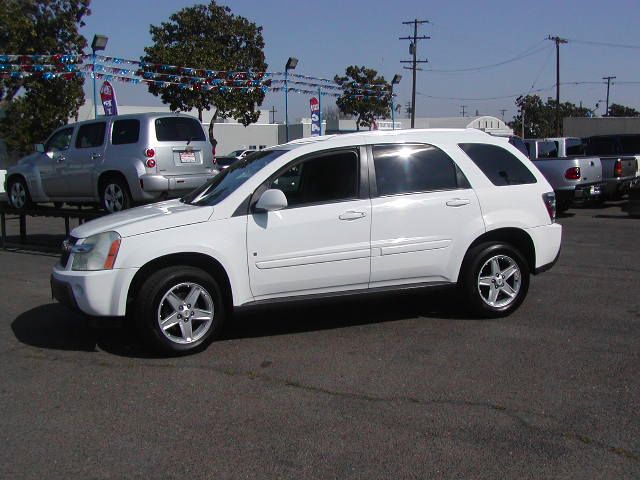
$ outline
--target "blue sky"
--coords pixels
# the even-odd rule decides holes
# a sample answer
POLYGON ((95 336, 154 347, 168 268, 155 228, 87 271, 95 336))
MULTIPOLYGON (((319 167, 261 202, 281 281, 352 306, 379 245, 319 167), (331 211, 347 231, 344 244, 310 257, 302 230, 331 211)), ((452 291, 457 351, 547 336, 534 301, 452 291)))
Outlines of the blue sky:
MULTIPOLYGON (((411 96, 411 71, 403 70, 399 60, 409 59, 408 42, 397 39, 411 32, 402 22, 416 18, 430 20, 419 32, 433 38, 419 43, 418 56, 430 60, 418 74, 416 108, 417 116, 458 116, 464 104, 468 112, 501 116, 500 109, 506 109, 505 119, 509 120, 515 113, 514 98, 483 99, 525 93, 533 89, 551 87, 538 95, 555 97, 555 49, 552 41, 544 40, 549 34, 569 38, 569 44, 561 46, 561 82, 598 82, 605 75, 616 75, 609 101, 640 108, 640 48, 613 48, 584 42, 596 42, 640 46, 640 4, 639 0, 579 1, 448 1, 444 2, 371 0, 366 2, 354 1, 228 0, 218 2, 263 27, 266 58, 270 71, 281 71, 289 55, 300 59, 295 73, 329 78, 343 73, 347 65, 358 64, 375 69, 390 80, 396 72, 403 75, 396 100, 404 106, 411 96), (526 58, 497 67, 471 72, 431 72, 489 65, 520 56, 524 52, 535 52, 526 58)), ((92 0, 92 13, 81 32, 90 40, 96 32, 110 37, 106 55, 138 59, 150 41, 149 24, 157 25, 181 8, 203 2, 176 0, 92 0)), ((561 99, 592 107, 606 96, 606 85, 598 84, 562 85, 561 99)), ((159 103, 144 87, 114 83, 121 104, 153 105, 159 103)), ((289 117, 309 116, 308 96, 289 94, 289 117)), ((282 92, 266 95, 262 109, 277 108, 276 121, 284 119, 284 101, 282 92)), ((91 97, 91 82, 87 82, 88 102, 91 97)), ((604 101, 598 112, 604 113, 604 101)), ((187 64, 191 67, 209 67, 187 64)))

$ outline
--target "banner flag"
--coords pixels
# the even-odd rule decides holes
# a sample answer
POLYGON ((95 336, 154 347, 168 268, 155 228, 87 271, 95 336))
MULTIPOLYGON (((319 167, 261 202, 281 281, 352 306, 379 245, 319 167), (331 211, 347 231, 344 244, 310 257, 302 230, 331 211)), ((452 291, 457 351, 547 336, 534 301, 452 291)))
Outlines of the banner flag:
POLYGON ((115 91, 110 82, 105 80, 100 90, 100 94, 104 109, 105 116, 117 115, 117 104, 115 91))

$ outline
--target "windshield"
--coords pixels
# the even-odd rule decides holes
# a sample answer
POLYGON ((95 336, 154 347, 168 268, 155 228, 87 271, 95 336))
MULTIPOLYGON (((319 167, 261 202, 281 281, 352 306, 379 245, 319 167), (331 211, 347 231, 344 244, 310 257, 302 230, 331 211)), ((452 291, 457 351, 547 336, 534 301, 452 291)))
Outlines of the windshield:
POLYGON ((253 154, 241 160, 239 160, 221 173, 217 175, 208 183, 190 193, 181 199, 183 202, 202 206, 207 205, 214 205, 218 203, 228 196, 255 174, 275 159, 289 150, 265 150, 253 154))

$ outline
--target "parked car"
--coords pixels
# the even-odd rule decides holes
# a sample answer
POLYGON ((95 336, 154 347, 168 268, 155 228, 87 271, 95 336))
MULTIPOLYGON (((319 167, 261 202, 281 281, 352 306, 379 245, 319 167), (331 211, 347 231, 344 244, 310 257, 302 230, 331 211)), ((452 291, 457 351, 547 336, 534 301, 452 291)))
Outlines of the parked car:
POLYGON ((581 203, 600 200, 604 186, 600 158, 596 156, 585 157, 583 151, 578 147, 583 146, 579 138, 576 146, 570 138, 567 142, 557 139, 525 139, 524 143, 530 158, 552 186, 556 195, 557 211, 562 212, 568 209, 575 202, 581 203), (574 156, 568 156, 566 152, 570 153, 574 156))
POLYGON ((59 301, 94 317, 125 317, 153 346, 166 353, 184 353, 203 347, 219 334, 224 321, 235 309, 284 301, 422 287, 458 286, 464 298, 463 305, 479 316, 498 317, 513 313, 526 297, 530 276, 550 268, 559 255, 562 227, 555 223, 555 197, 551 186, 531 162, 507 141, 470 128, 466 130, 416 130, 368 132, 300 140, 260 151, 228 168, 208 184, 180 199, 145 206, 97 219, 75 228, 51 277, 52 293, 59 301))
POLYGON ((245 157, 251 153, 258 151, 259 150, 253 149, 240 149, 231 152, 226 156, 233 157, 234 157, 238 159, 241 159, 245 157))
POLYGON ((605 198, 616 199, 627 193, 632 185, 640 180, 640 135, 598 135, 584 138, 585 150, 590 155, 599 155, 603 168, 603 178, 606 182, 605 193, 605 198))
POLYGON ((66 125, 55 131, 43 145, 38 145, 35 153, 24 158, 15 166, 8 168, 6 184, 9 200, 13 208, 24 209, 40 202, 100 203, 105 210, 113 212, 129 208, 135 203, 142 203, 180 196, 210 180, 217 172, 213 164, 213 156, 201 125, 197 120, 187 115, 160 113, 148 113, 107 117, 66 125))

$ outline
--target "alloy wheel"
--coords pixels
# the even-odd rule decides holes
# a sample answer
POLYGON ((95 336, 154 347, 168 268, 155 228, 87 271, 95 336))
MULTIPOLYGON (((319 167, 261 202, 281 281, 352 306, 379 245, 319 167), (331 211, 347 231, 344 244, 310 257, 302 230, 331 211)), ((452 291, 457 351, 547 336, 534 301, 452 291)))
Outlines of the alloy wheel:
POLYGON ((119 185, 114 183, 111 183, 106 186, 104 193, 104 202, 106 209, 110 212, 117 212, 122 210, 124 205, 124 193, 119 185))
POLYGON ((515 301, 521 288, 522 276, 520 269, 516 261, 512 258, 506 255, 496 255, 491 257, 484 263, 479 272, 477 280, 477 287, 481 298, 488 305, 495 308, 501 308, 506 307, 515 301))
POLYGON ((157 309, 157 320, 160 330, 167 339, 178 344, 190 344, 196 342, 204 336, 212 326, 214 318, 214 303, 210 294, 205 288, 196 283, 184 282, 171 287, 163 296, 157 309))
POLYGON ((12 183, 10 194, 11 204, 16 208, 20 209, 24 207, 26 203, 26 199, 27 193, 23 185, 20 181, 12 183))

